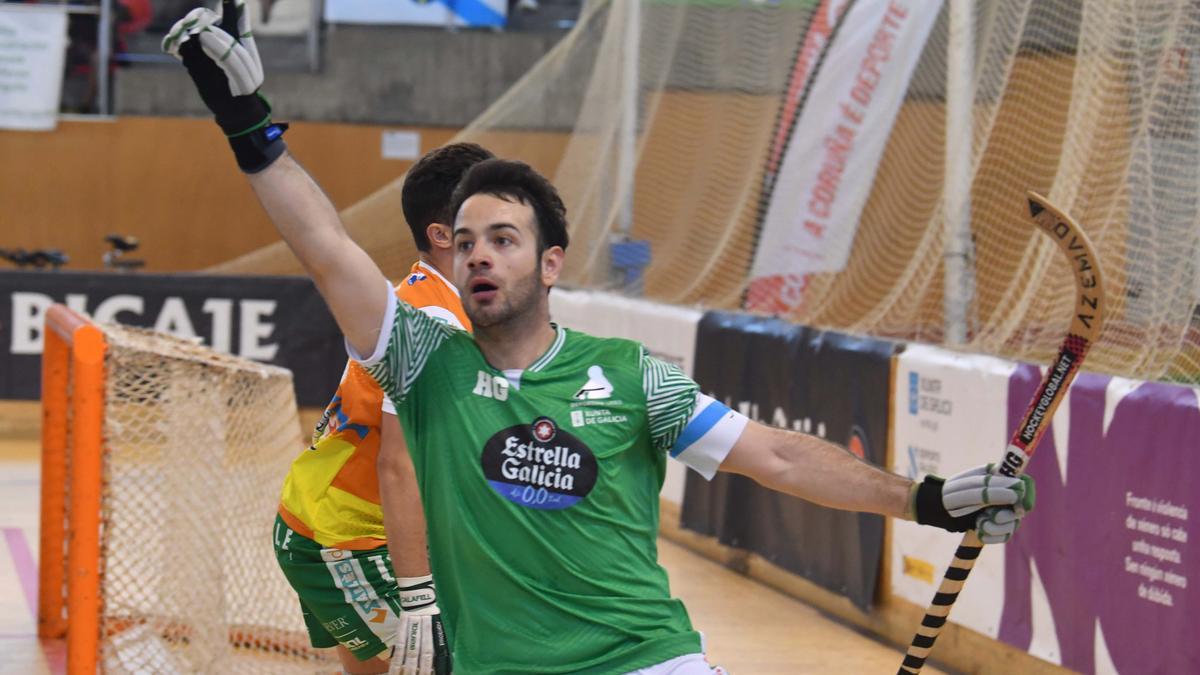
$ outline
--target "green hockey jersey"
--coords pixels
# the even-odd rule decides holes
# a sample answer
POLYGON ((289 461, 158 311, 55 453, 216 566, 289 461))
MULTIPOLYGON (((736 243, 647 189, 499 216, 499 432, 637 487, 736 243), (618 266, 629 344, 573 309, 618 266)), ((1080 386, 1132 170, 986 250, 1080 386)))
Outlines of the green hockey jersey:
POLYGON ((674 366, 648 355, 637 342, 603 339, 557 327, 554 342, 540 359, 523 371, 500 371, 488 364, 471 335, 414 310, 390 295, 388 314, 376 353, 363 361, 395 404, 415 468, 427 522, 431 563, 456 673, 622 673, 702 650, 682 603, 670 596, 667 575, 657 562, 658 496, 664 478, 666 455, 672 453, 710 478, 745 425, 745 418, 698 392, 697 385, 674 366))

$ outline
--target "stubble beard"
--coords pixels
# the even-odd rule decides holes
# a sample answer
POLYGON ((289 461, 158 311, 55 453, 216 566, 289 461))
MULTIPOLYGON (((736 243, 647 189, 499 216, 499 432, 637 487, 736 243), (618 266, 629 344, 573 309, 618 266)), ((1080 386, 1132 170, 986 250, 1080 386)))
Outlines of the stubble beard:
POLYGON ((499 327, 520 320, 535 310, 538 304, 539 294, 545 292, 545 288, 541 281, 539 272, 536 268, 527 276, 517 280, 503 293, 487 307, 481 306, 472 298, 468 297, 468 301, 464 303, 464 308, 474 329, 487 329, 499 327))

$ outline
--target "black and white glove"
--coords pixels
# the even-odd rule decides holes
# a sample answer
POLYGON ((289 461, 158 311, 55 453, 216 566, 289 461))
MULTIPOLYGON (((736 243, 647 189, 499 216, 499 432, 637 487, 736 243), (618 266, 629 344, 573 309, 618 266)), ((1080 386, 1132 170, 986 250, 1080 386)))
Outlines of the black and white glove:
POLYGON ((946 479, 928 474, 921 483, 916 483, 910 496, 910 513, 918 523, 938 527, 951 532, 964 532, 972 529, 984 544, 1006 543, 1019 526, 1022 517, 1034 508, 1036 493, 1033 479, 1029 476, 1011 477, 993 474, 994 465, 989 464, 968 470, 946 479))
POLYGON ((449 675, 451 671, 451 656, 436 599, 436 592, 431 575, 412 578, 397 578, 401 609, 400 624, 390 660, 389 675, 449 675))
POLYGON ((223 0, 220 14, 203 7, 194 9, 172 27, 162 43, 162 50, 182 61, 204 102, 229 140, 240 168, 247 173, 255 173, 264 169, 283 153, 285 146, 281 138, 288 124, 272 124, 270 104, 258 91, 263 81, 263 69, 250 26, 244 0, 223 0))

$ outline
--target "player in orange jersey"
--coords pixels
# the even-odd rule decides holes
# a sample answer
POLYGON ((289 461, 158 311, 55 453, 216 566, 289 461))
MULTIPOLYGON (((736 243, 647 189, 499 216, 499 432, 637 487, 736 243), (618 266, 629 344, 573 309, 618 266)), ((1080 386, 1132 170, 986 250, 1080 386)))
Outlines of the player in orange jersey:
MULTIPOLYGON (((284 483, 274 537, 278 561, 297 593, 313 647, 337 647, 346 674, 387 672, 390 648, 394 673, 449 673, 449 653, 438 613, 427 556, 425 522, 409 456, 390 400, 359 364, 351 361, 314 435, 312 446, 295 460, 284 483)), ((440 321, 470 330, 456 289, 443 275, 452 259, 449 201, 454 187, 469 167, 493 155, 475 144, 451 144, 428 153, 409 170, 402 189, 402 207, 421 257, 396 287, 397 297, 440 321)))

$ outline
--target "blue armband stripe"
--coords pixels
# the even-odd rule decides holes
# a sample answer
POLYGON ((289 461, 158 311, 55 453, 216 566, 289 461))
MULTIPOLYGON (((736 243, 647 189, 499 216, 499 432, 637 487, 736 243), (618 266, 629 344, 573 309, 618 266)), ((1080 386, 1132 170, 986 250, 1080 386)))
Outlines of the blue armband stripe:
POLYGON ((684 428, 670 452, 670 457, 676 457, 692 445, 698 441, 731 410, 723 403, 714 400, 684 428))

